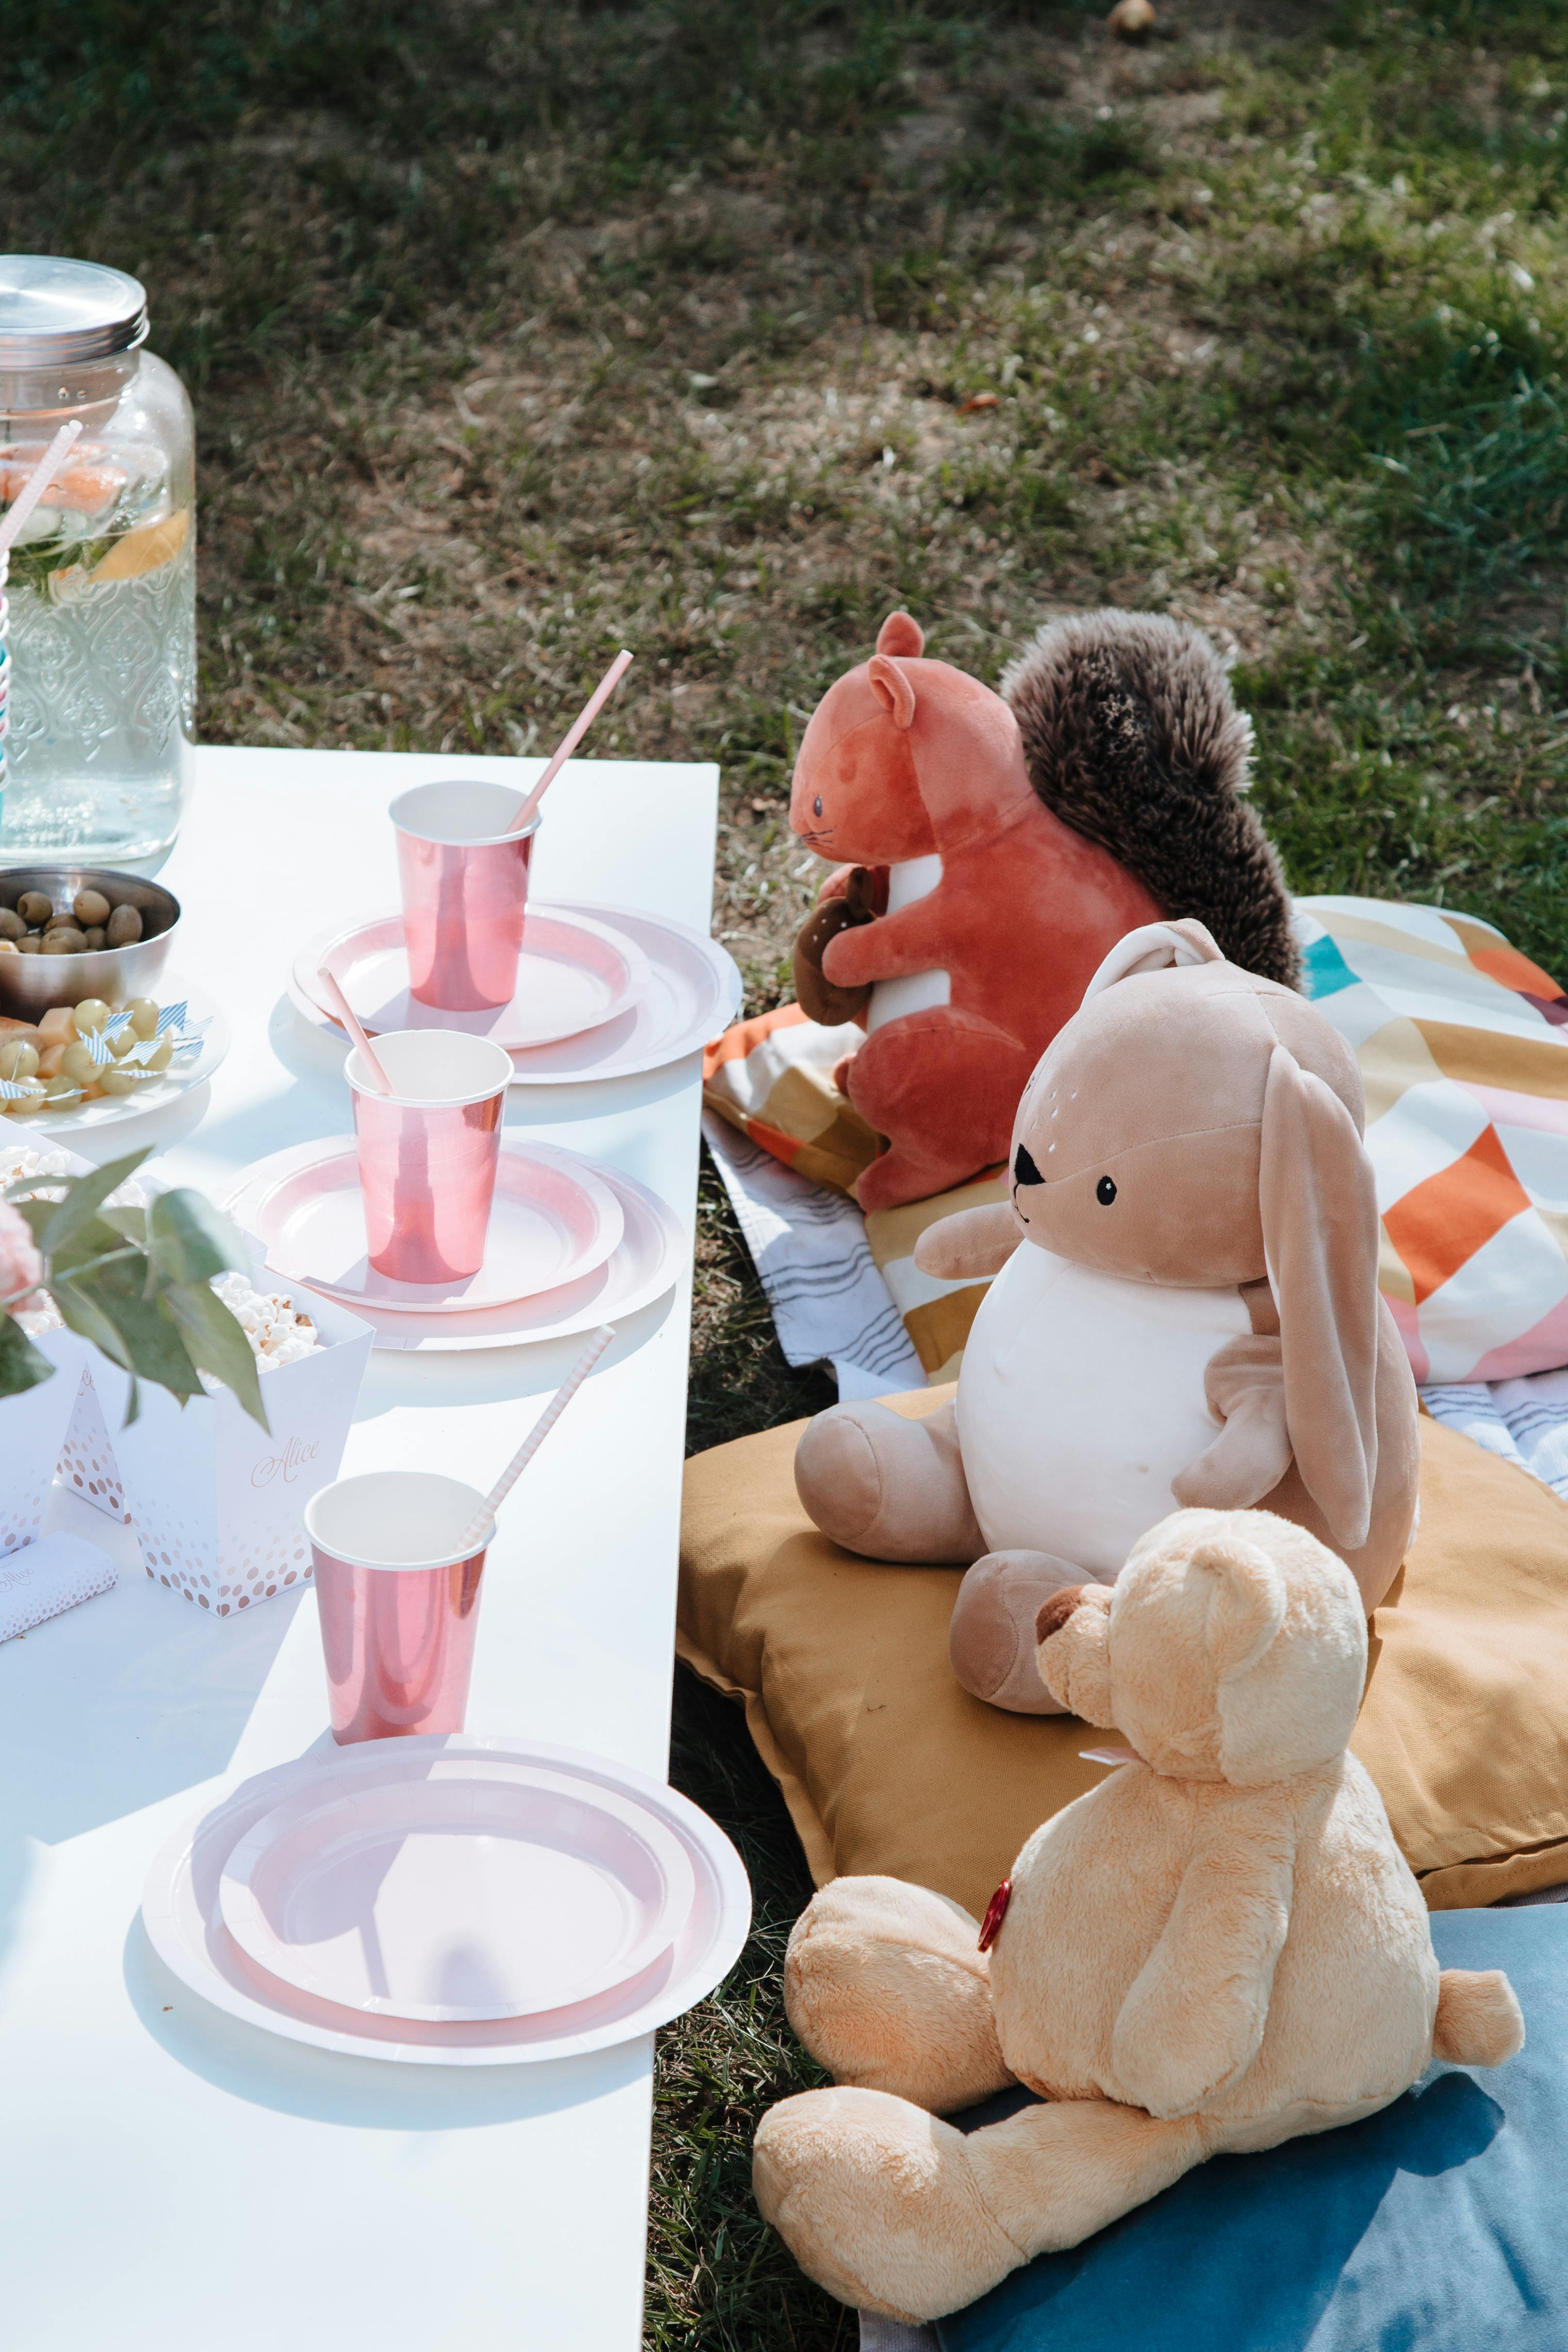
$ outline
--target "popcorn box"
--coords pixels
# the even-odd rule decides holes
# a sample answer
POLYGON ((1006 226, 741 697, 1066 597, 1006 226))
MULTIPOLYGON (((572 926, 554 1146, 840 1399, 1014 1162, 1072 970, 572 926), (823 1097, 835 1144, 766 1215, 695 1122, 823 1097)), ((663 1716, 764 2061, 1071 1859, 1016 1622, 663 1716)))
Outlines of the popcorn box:
POLYGON ((73 1412, 89 1346, 72 1333, 62 1329, 47 1332, 32 1342, 57 1367, 51 1378, 21 1393, 0 1398, 0 1557, 8 1556, 37 1538, 65 1434, 73 1412))
POLYGON ((287 1299, 315 1324, 323 1345, 308 1356, 261 1373, 261 1391, 271 1428, 265 1433, 226 1389, 180 1403, 165 1391, 141 1382, 140 1416, 122 1427, 129 1381, 123 1371, 93 1350, 95 1384, 131 1523, 137 1533, 147 1575, 217 1616, 237 1613, 311 1580, 311 1555, 301 1516, 308 1500, 337 1476, 373 1339, 372 1328, 346 1310, 263 1271, 258 1251, 251 1279, 287 1299))

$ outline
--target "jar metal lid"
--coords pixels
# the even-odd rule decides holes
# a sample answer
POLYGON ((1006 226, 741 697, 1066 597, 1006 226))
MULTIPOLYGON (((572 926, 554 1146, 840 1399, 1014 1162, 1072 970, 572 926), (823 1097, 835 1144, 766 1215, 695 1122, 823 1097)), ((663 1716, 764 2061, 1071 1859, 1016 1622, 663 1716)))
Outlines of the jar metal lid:
POLYGON ((29 372, 74 366, 138 348, 147 336, 148 321, 145 290, 136 279, 112 268, 63 257, 0 255, 0 372, 29 372))

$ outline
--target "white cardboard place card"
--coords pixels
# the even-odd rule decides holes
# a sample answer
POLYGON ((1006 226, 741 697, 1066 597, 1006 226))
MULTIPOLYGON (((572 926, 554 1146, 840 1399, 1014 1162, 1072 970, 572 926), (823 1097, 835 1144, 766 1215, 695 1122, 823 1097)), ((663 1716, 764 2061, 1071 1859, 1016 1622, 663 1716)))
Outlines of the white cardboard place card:
POLYGON ((130 1516, 89 1363, 83 1363, 78 1391, 56 1472, 56 1480, 80 1499, 120 1524, 129 1524, 130 1516))
POLYGON ((7 1641, 117 1584, 119 1575, 113 1561, 98 1546, 64 1531, 54 1531, 0 1559, 0 1642, 7 1641))

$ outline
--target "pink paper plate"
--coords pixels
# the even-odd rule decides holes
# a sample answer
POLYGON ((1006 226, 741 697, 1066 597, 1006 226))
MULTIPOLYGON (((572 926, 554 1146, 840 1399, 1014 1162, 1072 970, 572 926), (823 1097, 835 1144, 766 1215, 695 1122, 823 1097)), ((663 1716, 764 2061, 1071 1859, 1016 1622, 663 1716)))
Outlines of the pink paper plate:
MULTIPOLYGON (((560 1286, 502 1307, 446 1311, 390 1312, 377 1300, 357 1297, 353 1311, 373 1327, 376 1348, 430 1353, 503 1347, 572 1336, 609 1320, 623 1320, 667 1292, 686 1262, 688 1244, 685 1227, 660 1196, 614 1168, 562 1152, 559 1156, 589 1169, 607 1185, 622 1210, 622 1239, 602 1265, 560 1286)), ((352 1151, 352 1138, 342 1137, 290 1148, 254 1164, 223 1205, 246 1231, 256 1231, 256 1204, 272 1184, 326 1153, 352 1151)), ((341 1293, 313 1285, 324 1297, 339 1301, 341 1293)))
POLYGON ((374 1742, 325 1759, 313 1754, 256 1776, 171 1838, 153 1863, 144 1891, 141 1916, 153 1948, 174 1977, 224 2013, 286 2039, 348 2054, 407 2063, 463 2066, 517 2063, 580 2055, 640 2037, 684 2012, 723 1980, 743 1947, 750 1920, 750 1891, 739 1857, 718 1827, 684 1797, 627 1768, 569 1748, 464 1734, 399 1741, 400 1748, 431 1753, 479 1753, 562 1772, 589 1786, 632 1796, 680 1839, 693 1869, 695 1893, 686 1921, 673 1943, 638 1979, 570 2007, 518 2018, 448 2023, 406 2021, 347 2009, 301 1991, 261 1969, 233 1940, 220 1916, 219 1892, 224 1866, 242 1836, 284 1799, 313 1786, 328 1764, 375 1772, 383 1761, 374 1742))
POLYGON ((271 1975, 342 2008, 411 2020, 454 2021, 519 2017, 579 2004, 639 1976, 671 1946, 693 1905, 695 1876, 682 1842, 638 1801, 558 1772, 480 1755, 409 1756, 399 1739, 379 1771, 322 1769, 326 1785, 287 1798, 245 1833, 225 1865, 218 1895, 223 1919, 235 1943, 271 1975))
POLYGON ((484 1264, 478 1273, 448 1287, 397 1281, 376 1272, 369 1263, 357 1156, 351 1138, 330 1139, 285 1154, 294 1164, 247 1202, 244 1222, 266 1244, 269 1269, 292 1280, 306 1282, 348 1302, 392 1314, 465 1314, 513 1304, 577 1281, 605 1264, 622 1241, 625 1222, 621 1202, 593 1165, 563 1150, 503 1138, 484 1264))
MULTIPOLYGON (((531 910, 573 921, 591 920, 646 959, 652 980, 629 1005, 601 1024, 565 1039, 512 1051, 517 1086, 554 1086, 643 1074, 695 1053, 722 1034, 740 1009, 742 987, 737 967, 724 947, 706 934, 669 919, 618 906, 558 902, 531 910)), ((343 1030, 333 1015, 300 985, 299 972, 308 969, 313 980, 323 939, 301 956, 288 984, 293 1005, 319 1034, 342 1039, 343 1030)))
POLYGON ((328 963, 368 1033, 414 1028, 451 1028, 484 1036, 508 1049, 537 1047, 593 1029, 629 1008, 650 986, 648 961, 630 939, 585 916, 528 907, 516 990, 511 1004, 497 1011, 452 1012, 423 1004, 412 996, 401 911, 308 942, 292 967, 296 983, 319 1012, 332 1013, 319 982, 320 966, 328 963))

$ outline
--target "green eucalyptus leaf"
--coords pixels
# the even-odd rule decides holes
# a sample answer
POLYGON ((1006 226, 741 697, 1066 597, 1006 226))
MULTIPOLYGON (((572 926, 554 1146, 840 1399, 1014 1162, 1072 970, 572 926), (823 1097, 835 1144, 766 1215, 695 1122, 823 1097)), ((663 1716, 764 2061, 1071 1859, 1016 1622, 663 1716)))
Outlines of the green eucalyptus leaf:
POLYGON ((104 1209, 100 1221, 140 1248, 145 1249, 147 1211, 141 1206, 125 1206, 104 1209))
POLYGON ((20 1393, 50 1379, 56 1369, 47 1357, 40 1351, 9 1314, 0 1314, 0 1398, 20 1393))
POLYGON ((130 1355, 113 1323, 87 1291, 78 1291, 68 1278, 53 1274, 47 1287, 68 1328, 92 1342, 115 1363, 126 1370, 131 1370, 130 1355))
POLYGON ((27 1225, 36 1244, 41 1245, 43 1233, 55 1211, 56 1203, 49 1202, 32 1200, 24 1200, 14 1203, 17 1213, 27 1225))
POLYGON ((160 1302, 176 1320, 193 1361, 229 1387, 252 1418, 271 1433, 262 1399, 256 1360, 248 1338, 235 1318, 204 1282, 169 1286, 160 1302))
POLYGON ((67 1181, 64 1198, 52 1207, 52 1215, 41 1236, 41 1246, 51 1258, 75 1242, 83 1229, 96 1218, 97 1212, 110 1192, 125 1182, 151 1154, 151 1145, 80 1177, 67 1181))
POLYGON ((143 1262, 139 1258, 96 1269, 73 1286, 100 1309, 117 1332, 125 1352, 120 1360, 135 1374, 162 1385, 181 1399, 203 1393, 198 1370, 185 1347, 181 1329, 159 1298, 148 1299, 143 1293, 143 1262))
POLYGON ((204 1284, 229 1269, 245 1269, 249 1260, 238 1228, 198 1192, 176 1189, 155 1197, 147 1213, 148 1295, 168 1286, 204 1284))

